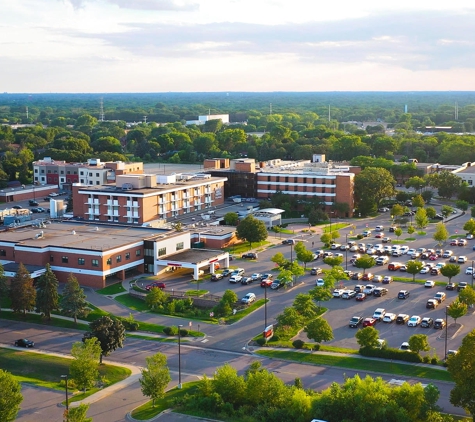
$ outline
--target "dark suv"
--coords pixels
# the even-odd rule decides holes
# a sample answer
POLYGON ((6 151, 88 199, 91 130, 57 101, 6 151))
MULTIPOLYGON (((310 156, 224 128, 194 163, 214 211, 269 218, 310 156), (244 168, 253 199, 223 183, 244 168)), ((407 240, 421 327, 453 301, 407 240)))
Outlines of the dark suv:
POLYGON ((256 260, 258 257, 259 256, 255 253, 246 253, 242 255, 242 258, 245 259, 251 259, 256 260))

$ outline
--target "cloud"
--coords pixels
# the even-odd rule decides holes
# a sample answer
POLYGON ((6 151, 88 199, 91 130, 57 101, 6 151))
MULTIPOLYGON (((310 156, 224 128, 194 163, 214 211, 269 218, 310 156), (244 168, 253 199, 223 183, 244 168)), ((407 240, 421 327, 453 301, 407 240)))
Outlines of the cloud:
MULTIPOLYGON (((140 10, 159 11, 195 11, 199 9, 199 4, 185 0, 104 0, 108 3, 117 6, 122 9, 140 10)), ((91 2, 95 0, 68 0, 73 5, 74 9, 79 9, 84 8, 87 2, 91 2)))

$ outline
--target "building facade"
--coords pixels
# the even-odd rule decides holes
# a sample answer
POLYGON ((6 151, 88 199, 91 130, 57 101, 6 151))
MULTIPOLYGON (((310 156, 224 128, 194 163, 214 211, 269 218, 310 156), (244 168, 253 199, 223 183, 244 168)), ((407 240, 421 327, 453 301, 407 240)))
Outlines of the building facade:
POLYGON ((226 178, 212 177, 208 174, 182 175, 124 175, 116 177, 116 185, 86 186, 78 184, 73 185, 73 211, 75 216, 83 218, 84 220, 133 224, 142 224, 156 220, 162 220, 197 211, 205 211, 224 202, 224 183, 226 178))

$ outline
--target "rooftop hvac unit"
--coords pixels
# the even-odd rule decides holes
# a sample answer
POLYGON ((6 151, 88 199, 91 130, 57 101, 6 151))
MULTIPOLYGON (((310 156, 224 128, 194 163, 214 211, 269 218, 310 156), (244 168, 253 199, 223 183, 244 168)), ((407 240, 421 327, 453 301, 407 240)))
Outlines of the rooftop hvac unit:
POLYGON ((133 189, 133 185, 130 183, 124 183, 122 186, 122 190, 127 190, 125 191, 131 190, 133 189))

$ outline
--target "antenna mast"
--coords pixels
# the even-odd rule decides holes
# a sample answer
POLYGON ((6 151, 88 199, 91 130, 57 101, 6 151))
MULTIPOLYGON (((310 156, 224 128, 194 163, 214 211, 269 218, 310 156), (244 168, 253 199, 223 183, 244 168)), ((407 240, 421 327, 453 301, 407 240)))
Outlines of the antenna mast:
POLYGON ((26 106, 26 119, 28 120, 29 115, 28 106, 26 106))
POLYGON ((458 119, 458 104, 459 103, 455 102, 455 115, 454 115, 456 122, 458 119))
POLYGON ((102 123, 104 120, 104 116, 103 101, 103 97, 101 97, 100 100, 100 119, 102 123))
POLYGON ((272 103, 270 103, 269 106, 269 115, 272 115, 272 103))
POLYGON ((330 123, 331 119, 331 107, 329 104, 328 109, 328 120, 330 123))
POLYGON ((143 116, 144 122, 146 125, 147 121, 147 116, 143 116))

